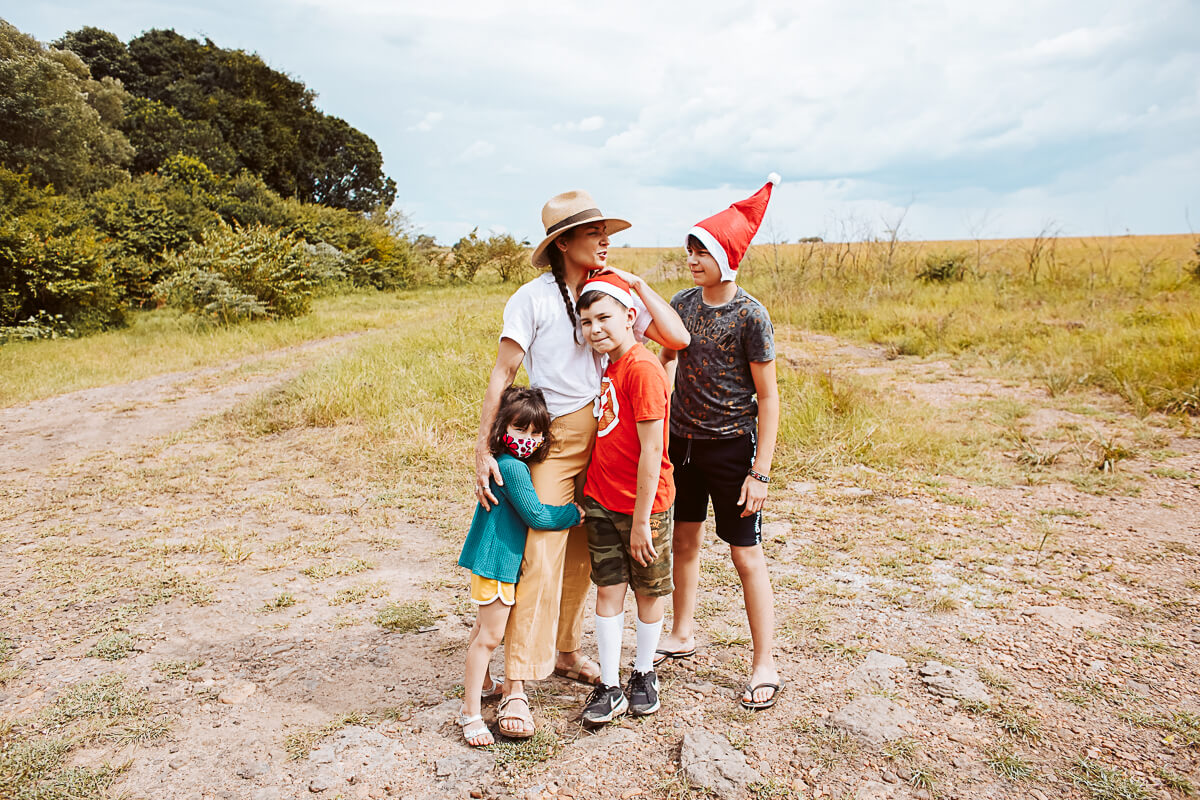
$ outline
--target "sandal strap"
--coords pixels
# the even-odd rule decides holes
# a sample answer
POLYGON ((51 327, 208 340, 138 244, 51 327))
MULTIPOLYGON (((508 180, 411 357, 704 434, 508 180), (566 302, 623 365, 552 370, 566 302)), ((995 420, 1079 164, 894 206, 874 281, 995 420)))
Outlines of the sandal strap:
POLYGON ((457 724, 461 726, 465 726, 477 721, 482 721, 482 716, 478 714, 468 717, 466 717, 460 714, 457 719, 457 724))
POLYGON ((515 692, 503 698, 498 705, 498 710, 502 712, 511 701, 518 700, 524 702, 528 708, 530 704, 527 695, 523 692, 515 692))

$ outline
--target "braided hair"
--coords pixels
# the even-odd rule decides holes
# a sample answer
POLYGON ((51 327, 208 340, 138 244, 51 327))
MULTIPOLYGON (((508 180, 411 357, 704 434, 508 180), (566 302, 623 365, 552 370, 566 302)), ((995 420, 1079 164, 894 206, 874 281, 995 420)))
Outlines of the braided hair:
POLYGON ((578 331, 578 324, 574 304, 571 299, 570 293, 565 281, 565 264, 563 252, 557 248, 554 241, 546 248, 545 252, 551 266, 551 271, 562 297, 573 331, 573 336, 576 342, 581 344, 578 331))

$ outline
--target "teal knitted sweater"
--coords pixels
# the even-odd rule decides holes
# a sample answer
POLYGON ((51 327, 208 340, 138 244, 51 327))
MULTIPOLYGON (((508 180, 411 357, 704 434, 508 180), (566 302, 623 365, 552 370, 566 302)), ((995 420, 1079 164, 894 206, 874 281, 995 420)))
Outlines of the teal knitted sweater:
POLYGON ((558 531, 577 525, 581 520, 573 504, 558 506, 541 504, 533 486, 528 464, 506 453, 497 458, 500 473, 504 481, 503 487, 492 480, 491 489, 498 501, 489 512, 478 504, 458 562, 476 575, 508 583, 517 583, 528 529, 558 531))

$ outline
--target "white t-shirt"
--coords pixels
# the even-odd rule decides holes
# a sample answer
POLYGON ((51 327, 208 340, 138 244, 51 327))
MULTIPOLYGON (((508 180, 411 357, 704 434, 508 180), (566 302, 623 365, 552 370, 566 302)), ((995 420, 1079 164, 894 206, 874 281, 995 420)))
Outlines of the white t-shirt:
MULTIPOLYGON (((607 359, 596 354, 583 340, 582 333, 576 338, 562 297, 553 275, 546 273, 521 286, 508 301, 504 311, 501 338, 511 339, 524 349, 524 364, 532 387, 542 389, 551 416, 555 418, 571 413, 592 403, 597 396, 607 359)), ((652 320, 646 307, 634 291, 634 301, 637 312, 633 329, 640 340, 644 340, 646 329, 652 320)))

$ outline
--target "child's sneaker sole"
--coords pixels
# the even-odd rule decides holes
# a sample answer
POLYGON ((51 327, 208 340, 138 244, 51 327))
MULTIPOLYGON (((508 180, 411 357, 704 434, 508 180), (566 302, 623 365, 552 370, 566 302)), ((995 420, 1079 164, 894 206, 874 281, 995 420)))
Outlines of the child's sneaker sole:
POLYGON ((649 715, 656 713, 661 707, 661 702, 656 701, 652 707, 644 709, 640 709, 630 708, 629 712, 631 716, 637 717, 649 715))
POLYGON ((593 717, 583 716, 582 721, 588 725, 599 725, 606 724, 625 713, 629 707, 627 696, 622 696, 620 703, 615 707, 611 711, 607 716, 601 717, 593 717))

